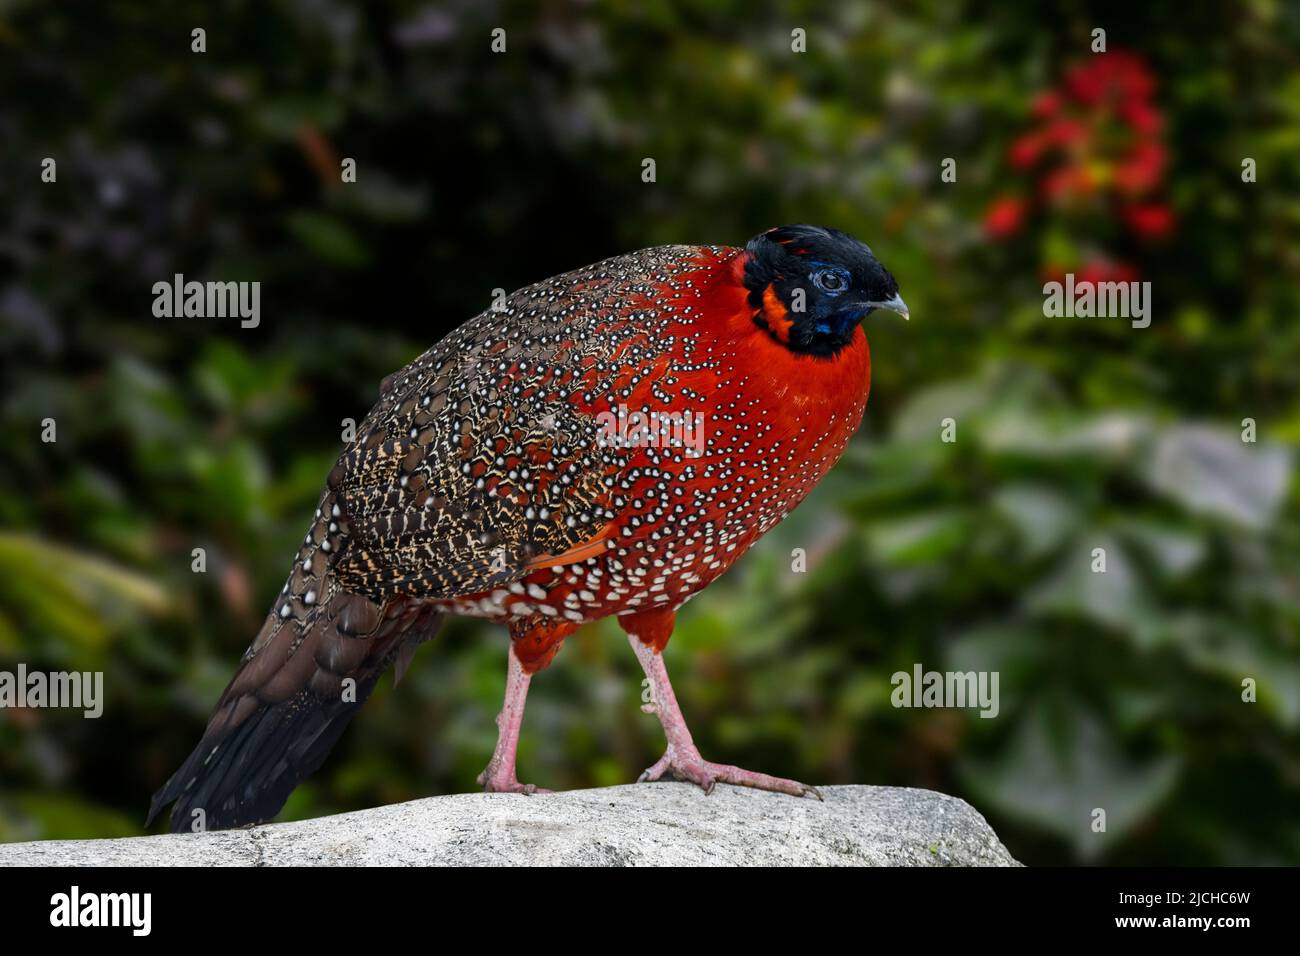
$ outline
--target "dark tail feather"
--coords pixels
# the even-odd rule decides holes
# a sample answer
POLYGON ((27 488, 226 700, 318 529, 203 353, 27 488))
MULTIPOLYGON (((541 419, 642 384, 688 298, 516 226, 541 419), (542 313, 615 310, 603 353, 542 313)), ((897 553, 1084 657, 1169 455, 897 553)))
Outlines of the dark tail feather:
POLYGON ((300 621, 270 617, 221 698, 201 740, 184 764, 153 797, 146 827, 164 806, 176 800, 169 826, 174 833, 195 829, 196 811, 202 810, 202 829, 222 829, 269 820, 279 811, 296 785, 320 766, 380 677, 399 654, 407 661, 414 646, 434 635, 442 618, 433 610, 392 602, 382 605, 356 594, 339 592, 324 605, 308 609, 300 621))

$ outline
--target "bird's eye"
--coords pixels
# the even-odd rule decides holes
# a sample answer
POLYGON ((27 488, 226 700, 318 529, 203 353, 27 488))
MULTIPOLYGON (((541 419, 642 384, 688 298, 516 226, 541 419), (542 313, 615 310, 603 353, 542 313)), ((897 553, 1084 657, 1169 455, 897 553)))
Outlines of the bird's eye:
POLYGON ((842 292, 848 287, 848 279, 841 271, 832 269, 823 269, 816 272, 813 277, 815 284, 822 290, 832 294, 842 292))

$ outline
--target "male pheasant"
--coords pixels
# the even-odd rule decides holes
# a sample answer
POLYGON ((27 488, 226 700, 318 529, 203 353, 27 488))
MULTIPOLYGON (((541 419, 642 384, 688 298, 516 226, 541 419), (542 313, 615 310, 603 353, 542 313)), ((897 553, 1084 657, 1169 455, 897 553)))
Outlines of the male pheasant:
POLYGON ((761 233, 744 248, 665 246, 630 253, 529 286, 467 322, 381 385, 380 398, 334 466, 286 583, 189 758, 154 797, 149 818, 173 800, 172 826, 217 828, 262 821, 276 814, 299 781, 316 769, 391 662, 399 680, 417 644, 432 637, 448 613, 505 623, 512 639, 498 745, 479 781, 487 791, 537 793, 516 779, 515 754, 530 676, 550 663, 565 637, 587 622, 616 614, 645 672, 667 740, 666 753, 641 779, 674 775, 710 790, 717 781, 798 795, 816 793, 803 783, 704 761, 691 739, 661 658, 679 607, 719 576, 803 499, 841 455, 864 414, 870 378, 868 344, 859 322, 878 308, 908 315, 896 282, 863 243, 836 230, 798 224, 761 233))

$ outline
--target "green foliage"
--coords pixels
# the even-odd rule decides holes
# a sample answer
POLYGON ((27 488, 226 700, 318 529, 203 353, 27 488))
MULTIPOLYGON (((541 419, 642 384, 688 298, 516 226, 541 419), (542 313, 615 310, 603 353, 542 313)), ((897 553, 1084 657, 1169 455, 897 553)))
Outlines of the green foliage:
MULTIPOLYGON (((106 708, 98 721, 58 710, 0 711, 0 840, 136 833, 151 793, 184 758, 282 580, 349 418, 364 415, 382 378, 506 290, 627 249, 663 242, 735 243, 780 222, 824 222, 865 237, 898 278, 914 319, 870 318, 874 390, 861 436, 811 499, 684 612, 667 663, 705 756, 813 781, 932 786, 970 799, 1025 862, 1300 863, 1300 575, 1294 447, 1300 439, 1300 80, 1296 10, 1270 1, 1202 9, 1131 5, 1122 24, 1080 2, 1028 7, 707 2, 575 6, 451 3, 232 5, 111 3, 8 5, 0 15, 0 131, 0 380, 0 667, 105 670, 106 708), (1016 168, 1007 150, 1035 126, 1035 99, 1085 59, 1093 25, 1150 70, 1167 164, 1150 196, 1174 214, 1168 235, 1131 235, 1109 192, 1040 204, 1043 170, 1016 168), (1042 316, 1043 270, 1105 252, 1153 283, 1153 325, 1042 316), (174 276, 261 281, 263 322, 153 318, 151 287, 174 276), (1001 713, 893 708, 890 676, 914 665, 1000 673, 1001 713), (1033 199, 1034 212, 993 238, 985 214, 1003 197, 1033 199), (189 53, 192 26, 207 25, 208 53, 189 53), (43 157, 58 158, 58 184, 39 182, 43 157), (508 53, 490 53, 492 27, 507 27, 508 53), (792 27, 807 29, 808 53, 790 53, 792 27), (339 182, 342 158, 357 159, 357 183, 339 182), (38 441, 45 417, 58 421, 58 442, 38 441), (957 183, 940 181, 942 158, 957 159, 957 183), (1241 442, 1242 419, 1256 420, 1259 442, 1241 442), (808 552, 808 573, 791 573, 794 548, 808 552), (1257 160, 1258 183, 1241 182, 1245 156, 1257 160), (658 182, 640 181, 645 156, 656 158, 658 182), (1258 702, 1242 702, 1242 679, 1258 682, 1258 702), (207 551, 207 573, 190 571, 197 547, 207 551), (1106 833, 1092 832, 1093 809, 1106 809, 1106 833)), ((504 673, 504 633, 460 620, 422 650, 400 689, 384 681, 326 766, 292 797, 287 819, 469 788, 491 750, 504 673)), ((520 754, 522 778, 554 789, 631 781, 663 748, 656 723, 639 711, 640 675, 617 628, 606 622, 577 634, 533 687, 520 754)))

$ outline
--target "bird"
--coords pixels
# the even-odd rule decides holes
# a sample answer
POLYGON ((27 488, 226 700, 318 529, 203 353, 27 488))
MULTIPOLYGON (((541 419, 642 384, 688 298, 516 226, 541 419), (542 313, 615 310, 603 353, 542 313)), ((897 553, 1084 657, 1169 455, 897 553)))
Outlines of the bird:
POLYGON ((682 714, 662 659, 679 608, 716 579, 801 502, 839 459, 864 416, 870 385, 870 358, 863 320, 879 309, 910 316, 895 279, 863 242, 837 229, 800 224, 767 229, 741 247, 668 245, 642 249, 541 281, 503 297, 381 383, 378 399, 334 464, 284 586, 218 702, 196 748, 153 797, 146 826, 170 803, 172 830, 231 828, 270 820, 300 781, 316 770, 389 667, 400 682, 416 648, 454 614, 504 624, 511 638, 496 748, 478 782, 488 793, 547 793, 517 779, 516 752, 529 684, 582 624, 615 616, 646 676, 651 710, 661 722, 667 749, 640 780, 679 779, 710 791, 719 783, 820 798, 806 783, 704 760, 682 714))

